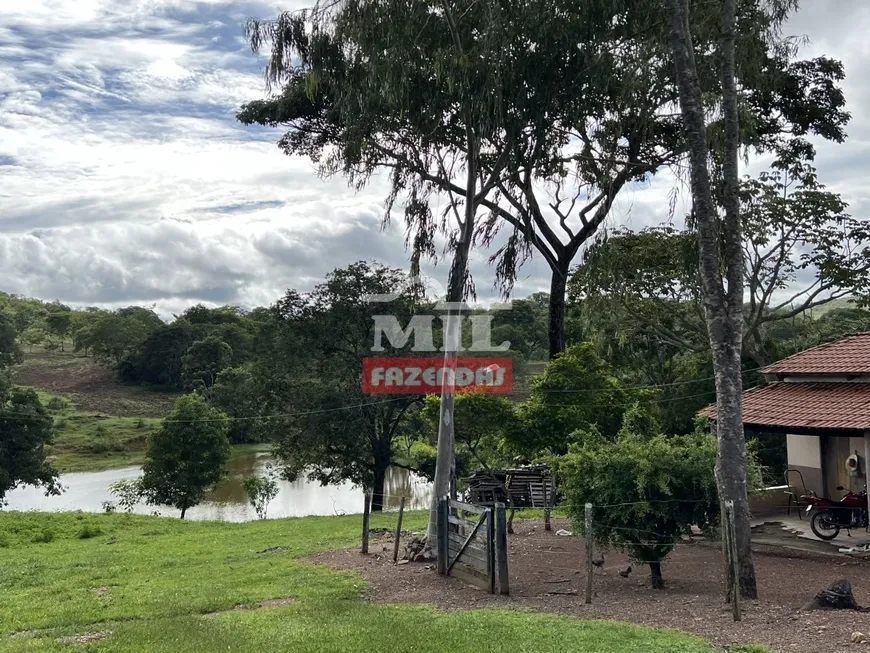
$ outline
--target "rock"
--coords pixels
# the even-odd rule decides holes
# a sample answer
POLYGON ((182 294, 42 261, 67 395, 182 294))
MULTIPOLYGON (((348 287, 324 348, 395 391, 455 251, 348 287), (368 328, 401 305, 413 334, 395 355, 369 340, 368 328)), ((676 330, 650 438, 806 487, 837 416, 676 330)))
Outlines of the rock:
POLYGON ((406 559, 401 559, 403 560, 400 560, 395 564, 400 565, 405 565, 410 563, 410 561, 406 559))
POLYGON ((853 595, 851 585, 848 580, 842 579, 833 583, 826 589, 819 592, 810 603, 804 606, 804 610, 820 610, 841 609, 858 610, 859 607, 853 595))
POLYGON ((856 644, 865 643, 867 642, 867 638, 864 633, 858 631, 854 631, 851 636, 851 642, 856 644))
POLYGON ((564 529, 560 529, 556 531, 556 535, 559 536, 571 536, 574 534, 570 531, 568 531, 564 529))

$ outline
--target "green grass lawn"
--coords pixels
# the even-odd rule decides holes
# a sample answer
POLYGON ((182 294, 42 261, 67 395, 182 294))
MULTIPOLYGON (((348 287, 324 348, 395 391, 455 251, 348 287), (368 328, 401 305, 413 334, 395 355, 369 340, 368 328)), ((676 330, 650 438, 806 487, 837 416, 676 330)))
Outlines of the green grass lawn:
MULTIPOLYGON (((425 653, 503 651, 508 641, 512 652, 712 653, 713 649, 697 638, 677 633, 604 622, 590 622, 520 611, 486 610, 443 612, 421 605, 376 606, 361 599, 364 582, 354 574, 311 565, 303 559, 318 550, 353 545, 358 539, 360 516, 302 518, 236 524, 121 515, 0 513, 0 652, 83 651, 198 653, 280 651, 331 653, 392 651, 425 653), (277 598, 293 598, 293 604, 246 611, 231 608, 277 598), (88 634, 105 638, 84 642, 88 634)), ((408 529, 422 529, 427 515, 413 512, 405 517, 408 529)), ((395 516, 373 515, 372 528, 391 526, 395 516)))

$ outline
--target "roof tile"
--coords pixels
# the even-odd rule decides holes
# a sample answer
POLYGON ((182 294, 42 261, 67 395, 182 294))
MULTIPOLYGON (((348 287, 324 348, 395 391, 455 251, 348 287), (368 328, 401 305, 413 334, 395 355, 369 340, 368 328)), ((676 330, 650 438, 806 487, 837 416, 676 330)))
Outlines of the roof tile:
MULTIPOLYGON (((743 394, 743 422, 747 425, 812 429, 847 429, 870 430, 870 383, 799 383, 782 382, 751 389, 743 394)), ((715 419, 716 409, 715 404, 699 412, 700 415, 715 419)))
POLYGON ((812 348, 777 362, 761 370, 763 374, 794 375, 870 374, 870 331, 849 336, 839 340, 812 348))

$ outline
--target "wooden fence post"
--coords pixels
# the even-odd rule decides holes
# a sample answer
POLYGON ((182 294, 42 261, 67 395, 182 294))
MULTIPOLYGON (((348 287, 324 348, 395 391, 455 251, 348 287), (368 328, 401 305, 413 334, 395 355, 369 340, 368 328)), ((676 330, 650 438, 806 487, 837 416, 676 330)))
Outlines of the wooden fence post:
POLYGON ((505 504, 501 503, 495 503, 495 551, 496 565, 498 570, 499 584, 499 593, 503 595, 509 595, 508 557, 507 526, 507 521, 505 504))
POLYGON ((401 497, 396 530, 395 534, 393 558, 394 563, 397 562, 403 518, 403 514, 405 502, 405 496, 401 497))
POLYGON ((727 553, 726 562, 730 562, 730 574, 732 578, 731 587, 731 597, 733 617, 734 621, 741 621, 740 591, 739 576, 739 561, 737 553, 736 530, 734 504, 732 500, 727 500, 724 505, 725 509, 726 523, 725 532, 727 536, 727 543, 725 549, 727 553))
POLYGON ((586 563, 586 576, 585 599, 585 604, 592 604, 592 599, 593 549, 593 505, 590 503, 585 503, 585 541, 586 563))
POLYGON ((487 569, 487 574, 489 581, 489 594, 495 594, 495 581, 496 577, 495 554, 495 509, 489 508, 486 513, 487 525, 486 531, 487 569))
POLYGON ((546 477, 543 478, 544 519, 545 531, 551 531, 551 527, 550 492, 548 492, 548 481, 546 477))
POLYGON ((448 499, 446 496, 439 499, 437 514, 436 534, 437 570, 440 575, 447 575, 447 560, 448 548, 446 544, 448 540, 448 499))
POLYGON ((368 554, 369 550, 370 510, 370 495, 367 491, 364 495, 363 529, 362 536, 362 547, 361 552, 364 554, 368 554))

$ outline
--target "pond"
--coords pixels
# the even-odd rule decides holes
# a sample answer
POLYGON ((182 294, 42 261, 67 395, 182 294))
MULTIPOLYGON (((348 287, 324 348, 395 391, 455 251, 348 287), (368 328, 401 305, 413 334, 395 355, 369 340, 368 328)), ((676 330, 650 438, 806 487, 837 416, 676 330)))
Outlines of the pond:
MULTIPOLYGON (((66 511, 103 512, 103 502, 114 500, 108 489, 113 482, 123 479, 133 479, 142 475, 139 467, 128 467, 95 472, 61 474, 60 481, 65 490, 60 496, 46 497, 41 489, 30 487, 20 488, 7 494, 8 510, 56 512, 66 511)), ((268 517, 273 518, 362 513, 364 501, 362 489, 348 484, 324 486, 300 477, 295 482, 279 481, 280 492, 268 506, 268 517)), ((200 520, 215 520, 239 522, 256 519, 256 514, 247 501, 242 485, 246 477, 264 473, 265 464, 275 461, 268 452, 260 452, 233 457, 228 466, 228 477, 197 506, 188 510, 186 518, 200 520)), ((433 493, 431 483, 402 468, 391 468, 388 472, 385 488, 385 510, 398 509, 400 497, 406 496, 406 509, 427 509, 433 493)), ((134 511, 141 514, 151 514, 156 510, 163 516, 178 516, 179 512, 173 508, 149 506, 141 504, 134 511)))

